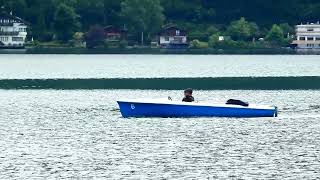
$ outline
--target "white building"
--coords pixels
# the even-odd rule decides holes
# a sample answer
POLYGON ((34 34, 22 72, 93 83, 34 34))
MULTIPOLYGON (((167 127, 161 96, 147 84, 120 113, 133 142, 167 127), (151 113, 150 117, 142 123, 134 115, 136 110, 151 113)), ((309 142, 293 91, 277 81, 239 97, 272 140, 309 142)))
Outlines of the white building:
POLYGON ((292 44, 296 46, 297 49, 320 49, 320 24, 319 22, 317 23, 305 24, 297 25, 296 28, 296 40, 294 40, 292 44))
POLYGON ((18 17, 3 12, 1 13, 0 14, 0 48, 23 48, 26 40, 27 32, 27 24, 25 21, 18 17))
POLYGON ((159 34, 159 43, 160 47, 165 48, 174 48, 172 49, 179 48, 187 48, 189 44, 188 45, 187 38, 187 32, 172 25, 171 25, 163 28, 159 34))

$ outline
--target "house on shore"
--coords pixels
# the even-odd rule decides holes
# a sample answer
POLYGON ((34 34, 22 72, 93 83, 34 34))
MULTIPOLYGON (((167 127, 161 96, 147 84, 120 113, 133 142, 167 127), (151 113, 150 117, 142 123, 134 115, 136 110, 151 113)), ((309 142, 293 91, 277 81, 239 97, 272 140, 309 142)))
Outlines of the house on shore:
POLYGON ((189 45, 187 39, 187 32, 173 25, 168 26, 164 27, 158 35, 158 42, 161 48, 181 49, 188 48, 189 45))
POLYGON ((125 28, 119 28, 115 26, 111 25, 109 26, 104 27, 104 29, 106 41, 111 42, 118 42, 122 40, 127 40, 127 36, 128 30, 125 28))
POLYGON ((298 50, 319 50, 320 52, 320 24, 319 22, 317 23, 312 23, 297 25, 296 28, 296 39, 292 42, 292 46, 296 48, 298 50))
POLYGON ((12 13, 9 14, 5 12, 1 12, 0 15, 0 48, 24 48, 27 35, 27 22, 20 18, 12 15, 12 13))

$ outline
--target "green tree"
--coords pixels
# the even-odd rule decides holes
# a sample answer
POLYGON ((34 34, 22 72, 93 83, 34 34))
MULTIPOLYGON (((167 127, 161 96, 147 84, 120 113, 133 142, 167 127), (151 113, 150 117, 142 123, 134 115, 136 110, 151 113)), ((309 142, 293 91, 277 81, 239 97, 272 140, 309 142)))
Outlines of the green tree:
POLYGON ((219 32, 219 29, 216 27, 212 25, 211 25, 207 28, 206 32, 210 35, 214 34, 219 32))
POLYGON ((207 5, 209 5, 210 4, 202 0, 161 0, 161 3, 165 9, 165 14, 168 18, 182 21, 186 19, 188 19, 189 22, 198 23, 202 21, 213 21, 216 16, 216 12, 214 8, 207 5))
POLYGON ((233 40, 242 41, 250 41, 254 37, 259 37, 266 36, 270 28, 273 24, 280 24, 285 38, 288 33, 293 34, 295 29, 292 25, 309 22, 315 23, 319 21, 320 11, 320 1, 314 0, 291 0, 289 4, 286 0, 270 1, 253 1, 247 3, 248 0, 223 0, 225 1, 209 0, 0 0, 0 7, 8 13, 13 12, 13 14, 29 22, 31 32, 28 34, 37 40, 46 41, 50 41, 54 35, 60 39, 69 39, 73 33, 70 33, 64 29, 75 29, 82 32, 88 31, 90 27, 96 24, 101 26, 108 25, 124 26, 129 27, 129 38, 139 40, 141 31, 146 33, 148 39, 157 32, 162 24, 165 16, 166 22, 176 24, 187 30, 191 39, 197 39, 201 41, 208 41, 208 37, 216 32, 214 29, 208 29, 211 25, 215 27, 220 31, 226 29, 228 34, 232 36, 233 40), (74 28, 74 23, 70 23, 80 21, 82 25, 81 28, 74 28), (65 15, 60 11, 61 9, 65 12, 72 12, 65 15), (69 8, 60 8, 62 3, 69 8), (246 17, 249 22, 243 18, 237 21, 241 16, 246 17), (67 32, 67 37, 60 37, 67 32), (76 16, 80 18, 69 18, 76 16), (66 23, 59 23, 68 21, 70 22, 66 23), (61 20, 65 18, 70 20, 61 20))
POLYGON ((27 5, 25 0, 1 0, 4 2, 0 2, 2 7, 6 9, 6 10, 11 12, 15 15, 20 16, 24 16, 26 15, 27 5))
POLYGON ((124 1, 121 6, 122 6, 122 15, 126 21, 127 22, 129 23, 129 27, 131 31, 138 32, 142 33, 141 34, 141 42, 143 45, 144 39, 144 33, 146 33, 148 38, 150 39, 152 35, 156 34, 160 29, 162 24, 163 24, 165 18, 163 14, 163 8, 160 4, 160 0, 124 0, 124 1))
POLYGON ((219 41, 219 33, 216 33, 209 37, 209 47, 216 49, 239 49, 248 48, 250 45, 250 43, 247 43, 243 41, 235 41, 229 38, 225 37, 224 36, 224 40, 219 41))
POLYGON ((52 40, 52 36, 51 38, 47 38, 46 35, 46 31, 47 33, 46 28, 47 30, 45 18, 43 14, 44 13, 39 13, 35 21, 36 21, 32 27, 32 32, 35 38, 42 41, 42 40, 46 41, 47 40, 52 40))
POLYGON ((104 0, 104 18, 105 24, 114 25, 122 25, 126 23, 122 21, 120 15, 121 17, 121 4, 122 0, 104 0))
POLYGON ((261 34, 259 27, 255 22, 250 22, 249 24, 251 37, 255 38, 256 37, 260 36, 261 34))
POLYGON ((282 29, 285 36, 289 34, 289 35, 293 35, 295 32, 295 31, 294 27, 291 26, 287 23, 283 23, 279 25, 281 29, 282 29))
POLYGON ((228 27, 227 32, 232 38, 232 39, 237 40, 247 40, 251 37, 253 37, 256 33, 258 29, 256 24, 251 23, 247 21, 246 20, 243 16, 240 20, 235 21, 231 22, 230 26, 228 27))
POLYGON ((99 24, 103 25, 105 20, 104 19, 104 2, 101 0, 78 0, 77 4, 76 5, 76 12, 79 14, 81 14, 80 19, 82 25, 84 29, 88 29, 90 26, 94 25, 99 24))
POLYGON ((219 33, 219 29, 212 25, 190 25, 192 26, 185 25, 181 24, 183 25, 179 25, 179 27, 185 27, 188 32, 188 39, 193 39, 205 42, 207 42, 209 41, 209 37, 213 34, 219 33))
POLYGON ((21 18, 27 20, 30 24, 29 28, 30 32, 29 35, 33 37, 37 40, 46 41, 51 41, 54 33, 54 30, 52 26, 52 22, 54 21, 54 14, 58 5, 56 1, 58 0, 48 0, 44 3, 43 4, 43 0, 26 0, 26 2, 28 6, 25 16, 21 16, 21 18))
POLYGON ((79 16, 75 13, 74 9, 63 3, 59 5, 55 13, 54 18, 54 26, 57 37, 58 40, 67 41, 71 39, 76 31, 80 28, 80 24, 78 20, 79 16))
POLYGON ((275 43, 280 45, 281 44, 285 41, 284 36, 283 30, 277 25, 275 23, 267 34, 265 39, 270 42, 275 43))
POLYGON ((209 47, 214 48, 215 48, 219 45, 220 41, 219 43, 219 38, 220 34, 218 33, 216 33, 212 35, 209 37, 209 43, 208 41, 209 47))

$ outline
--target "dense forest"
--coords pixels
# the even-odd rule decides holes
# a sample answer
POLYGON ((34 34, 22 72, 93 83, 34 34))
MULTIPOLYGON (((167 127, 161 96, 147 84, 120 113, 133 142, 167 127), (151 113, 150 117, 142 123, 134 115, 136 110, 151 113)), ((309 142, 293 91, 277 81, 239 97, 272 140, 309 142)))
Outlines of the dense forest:
POLYGON ((129 30, 130 35, 133 40, 139 41, 139 33, 144 31, 147 35, 147 39, 151 41, 163 25, 170 23, 175 24, 188 31, 189 39, 197 39, 195 45, 204 41, 209 42, 211 37, 211 45, 214 46, 214 39, 219 35, 229 35, 234 41, 249 41, 253 38, 263 37, 270 40, 280 38, 286 38, 288 33, 293 33, 293 25, 303 22, 317 22, 320 18, 320 0, 266 0, 197 0, 0 0, 0 4, 3 10, 10 12, 30 22, 32 35, 36 39, 40 41, 48 41, 57 40, 66 41, 71 40, 76 32, 86 32, 94 26, 98 25, 102 27, 108 25, 115 25, 121 27, 126 26, 129 30))

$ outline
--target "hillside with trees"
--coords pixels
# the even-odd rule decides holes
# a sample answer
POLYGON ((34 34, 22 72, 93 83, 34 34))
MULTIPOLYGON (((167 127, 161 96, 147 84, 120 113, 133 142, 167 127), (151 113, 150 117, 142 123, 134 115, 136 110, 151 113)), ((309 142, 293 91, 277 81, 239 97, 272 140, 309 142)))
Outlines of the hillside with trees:
POLYGON ((294 34, 294 25, 303 22, 317 22, 320 18, 320 1, 316 0, 267 0, 269 1, 227 0, 222 1, 214 0, 0 0, 0 5, 2 9, 26 20, 31 23, 31 36, 36 40, 41 42, 52 41, 56 41, 67 42, 71 40, 78 39, 92 28, 100 26, 101 27, 108 25, 124 26, 128 28, 129 36, 132 41, 138 43, 141 41, 141 33, 144 33, 146 42, 151 42, 164 24, 172 23, 188 31, 189 39, 193 47, 198 48, 209 46, 218 48, 225 47, 237 47, 257 45, 255 41, 262 38, 266 40, 268 45, 272 46, 277 45, 282 46, 291 40, 288 35, 294 34), (218 36, 226 36, 231 38, 221 43, 217 40, 218 36))

